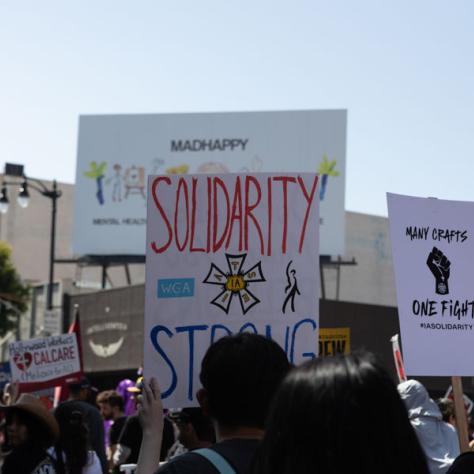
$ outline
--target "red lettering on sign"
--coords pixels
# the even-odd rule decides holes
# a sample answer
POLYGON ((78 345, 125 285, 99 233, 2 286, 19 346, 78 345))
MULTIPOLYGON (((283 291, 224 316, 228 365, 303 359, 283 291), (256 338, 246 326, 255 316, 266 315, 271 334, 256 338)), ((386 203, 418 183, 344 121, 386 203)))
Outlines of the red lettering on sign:
POLYGON ((242 207, 241 184, 240 177, 237 177, 236 180, 234 192, 234 197, 232 207, 230 222, 230 227, 226 244, 226 249, 228 248, 233 234, 233 225, 234 221, 237 221, 239 225, 239 251, 243 250, 242 249, 243 232, 242 213, 242 207))
POLYGON ((204 252, 207 251, 203 248, 198 247, 194 247, 195 230, 196 224, 196 211, 197 205, 196 200, 197 178, 192 178, 192 200, 191 205, 192 209, 191 224, 191 233, 190 252, 204 252))
POLYGON ((213 238, 213 244, 212 248, 213 252, 215 252, 220 249, 226 237, 228 230, 230 222, 229 223, 230 202, 229 195, 226 187, 224 182, 219 178, 215 177, 213 183, 214 185, 213 190, 214 198, 213 202, 214 206, 213 238), (219 217, 218 216, 218 196, 217 187, 218 185, 223 192, 225 197, 226 206, 225 221, 225 226, 219 239, 217 239, 219 217))
POLYGON ((301 253, 305 236, 306 228, 311 208, 315 193, 318 181, 318 176, 315 176, 310 194, 308 195, 303 179, 300 177, 298 177, 298 182, 300 186, 304 196, 307 202, 307 207, 299 241, 299 253, 301 253))
POLYGON ((251 218, 257 231, 260 240, 261 254, 264 254, 264 244, 262 232, 259 224, 257 220, 253 214, 253 210, 259 205, 261 198, 261 191, 260 184, 256 178, 252 176, 246 176, 245 187, 245 213, 244 222, 245 244, 245 250, 248 250, 248 242, 249 230, 248 219, 251 218), (257 193, 257 197, 256 201, 252 204, 249 203, 250 189, 250 183, 253 183, 255 189, 257 193))
POLYGON ((151 242, 151 247, 155 253, 160 253, 164 252, 168 248, 172 241, 172 229, 169 221, 164 211, 159 202, 157 195, 157 188, 160 182, 163 181, 170 185, 171 183, 171 179, 167 177, 158 177, 153 181, 152 186, 152 194, 153 200, 158 210, 164 221, 168 231, 168 241, 163 245, 161 247, 157 246, 155 241, 151 242))
POLYGON ((296 179, 293 177, 283 176, 278 177, 274 177, 273 180, 282 182, 283 196, 283 223, 282 246, 282 253, 284 254, 286 253, 287 239, 288 215, 288 198, 287 200, 288 192, 288 183, 295 183, 296 179))
POLYGON ((180 178, 178 184, 176 195, 176 200, 174 220, 175 240, 178 251, 183 251, 187 244, 189 236, 189 202, 188 189, 187 184, 184 178, 180 178), (181 189, 184 189, 185 208, 186 216, 186 221, 185 219, 186 227, 186 236, 183 244, 179 243, 178 229, 179 207, 181 193, 181 189))

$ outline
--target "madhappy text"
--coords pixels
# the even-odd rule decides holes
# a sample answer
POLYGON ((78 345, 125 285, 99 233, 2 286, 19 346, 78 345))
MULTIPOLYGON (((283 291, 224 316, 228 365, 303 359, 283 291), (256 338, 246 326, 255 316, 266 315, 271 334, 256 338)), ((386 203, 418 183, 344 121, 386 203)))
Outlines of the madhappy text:
POLYGON ((296 193, 305 207, 304 218, 297 225, 297 252, 302 253, 308 223, 311 217, 315 218, 316 214, 310 212, 313 206, 318 179, 315 175, 308 186, 301 176, 272 176, 267 178, 264 185, 252 176, 241 177, 237 175, 231 186, 218 177, 192 178, 191 182, 183 177, 175 181, 165 175, 154 179, 151 186, 151 193, 155 207, 167 232, 167 237, 161 241, 151 239, 151 249, 158 254, 165 252, 173 246, 173 250, 195 252, 214 253, 220 250, 228 249, 233 238, 238 240, 238 251, 245 251, 249 250, 249 241, 256 237, 261 255, 271 256, 278 247, 286 255, 288 243, 289 211, 289 196, 296 193), (272 223, 275 211, 272 204, 272 197, 278 186, 283 198, 283 209, 276 209, 282 220, 281 238, 276 239, 272 223), (197 197, 198 187, 202 186, 204 181, 207 202, 201 212, 206 212, 206 224, 204 229, 197 229, 196 215, 198 211, 197 197), (163 186, 174 186, 174 208, 169 215, 163 201, 163 186), (201 230, 202 241, 206 245, 196 246, 196 230, 201 230), (256 210, 261 211, 259 215, 264 217, 257 217, 256 210), (272 235, 277 242, 272 241, 272 235), (253 233, 250 239, 251 228, 253 233))

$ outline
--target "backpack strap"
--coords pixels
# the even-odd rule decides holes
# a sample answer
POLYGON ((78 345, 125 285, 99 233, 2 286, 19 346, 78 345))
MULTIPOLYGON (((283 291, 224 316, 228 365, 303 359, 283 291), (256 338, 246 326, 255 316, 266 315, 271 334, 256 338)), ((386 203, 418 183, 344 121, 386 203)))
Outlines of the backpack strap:
POLYGON ((205 448, 193 451, 192 452, 201 456, 208 460, 217 470, 221 474, 236 474, 236 471, 234 469, 224 457, 212 449, 205 448))

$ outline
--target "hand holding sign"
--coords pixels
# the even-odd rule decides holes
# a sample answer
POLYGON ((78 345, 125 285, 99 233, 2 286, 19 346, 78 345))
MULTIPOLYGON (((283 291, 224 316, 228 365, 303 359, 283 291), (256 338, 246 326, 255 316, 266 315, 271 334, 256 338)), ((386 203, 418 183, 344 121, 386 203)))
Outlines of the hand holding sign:
POLYGON ((450 263, 451 263, 443 253, 443 252, 435 247, 433 248, 429 255, 428 254, 427 264, 432 273, 435 278, 436 282, 436 293, 442 295, 449 294, 448 280, 450 275, 450 263))

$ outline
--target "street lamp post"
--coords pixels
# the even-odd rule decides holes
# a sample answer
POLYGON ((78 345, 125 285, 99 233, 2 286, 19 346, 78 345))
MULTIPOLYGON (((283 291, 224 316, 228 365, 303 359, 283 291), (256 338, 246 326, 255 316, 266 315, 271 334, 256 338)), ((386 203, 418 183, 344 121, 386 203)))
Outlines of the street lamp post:
POLYGON ((3 181, 0 193, 0 213, 4 214, 8 211, 9 201, 7 191, 7 186, 16 186, 20 185, 17 201, 20 207, 25 208, 28 206, 30 198, 28 188, 33 189, 42 195, 50 199, 52 204, 51 213, 50 247, 49 264, 49 275, 47 297, 47 309, 52 311, 53 307, 54 264, 55 260, 56 219, 57 209, 57 199, 61 198, 62 192, 58 189, 56 180, 53 181, 51 190, 40 180, 28 178, 24 174, 22 183, 3 181))

